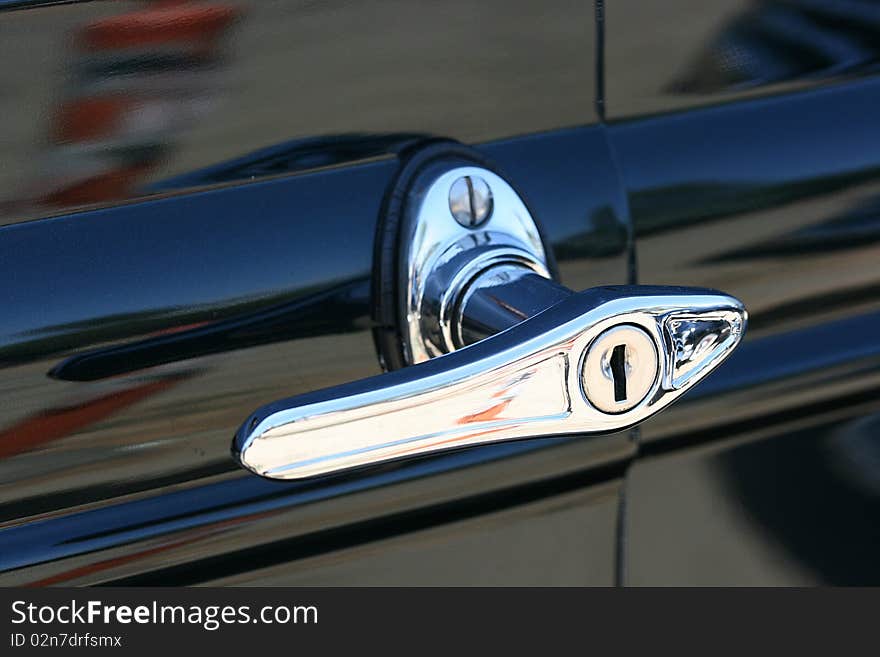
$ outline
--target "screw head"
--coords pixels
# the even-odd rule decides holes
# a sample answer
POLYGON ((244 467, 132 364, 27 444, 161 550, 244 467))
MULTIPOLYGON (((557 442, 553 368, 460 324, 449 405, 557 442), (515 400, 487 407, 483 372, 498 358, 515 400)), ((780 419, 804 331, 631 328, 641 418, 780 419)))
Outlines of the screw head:
POLYGON ((454 181, 449 192, 449 207, 452 215, 459 224, 468 228, 474 228, 480 226, 490 218, 494 204, 492 192, 487 183, 481 178, 477 176, 464 176, 454 181))
POLYGON ((586 397, 595 408, 609 414, 621 413, 632 409, 645 399, 654 385, 659 371, 659 355, 654 341, 646 331, 633 325, 621 325, 609 329, 600 334, 590 345, 583 360, 581 375, 581 383, 586 397))

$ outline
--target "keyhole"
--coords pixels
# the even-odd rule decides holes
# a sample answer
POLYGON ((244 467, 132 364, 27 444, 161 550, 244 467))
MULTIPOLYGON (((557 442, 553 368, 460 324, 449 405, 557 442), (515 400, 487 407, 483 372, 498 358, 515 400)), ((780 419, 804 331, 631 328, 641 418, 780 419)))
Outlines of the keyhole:
POLYGON ((581 386, 590 404, 599 411, 610 414, 625 413, 635 408, 646 399, 657 381, 660 364, 660 354, 653 337, 645 329, 629 324, 621 324, 608 329, 598 336, 586 350, 581 371, 581 386))
POLYGON ((622 344, 614 346, 610 360, 610 367, 613 379, 614 387, 614 398, 616 402, 626 401, 627 397, 626 382, 626 344, 622 344))

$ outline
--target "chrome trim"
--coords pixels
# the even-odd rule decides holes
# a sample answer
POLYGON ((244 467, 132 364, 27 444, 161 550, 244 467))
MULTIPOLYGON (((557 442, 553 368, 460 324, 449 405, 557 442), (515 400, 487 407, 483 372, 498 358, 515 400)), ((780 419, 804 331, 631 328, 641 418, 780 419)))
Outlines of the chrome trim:
POLYGON ((489 267, 505 263, 518 264, 546 278, 550 278, 547 256, 537 227, 523 201, 505 180, 487 169, 474 166, 460 166, 438 173, 433 169, 424 174, 424 191, 417 191, 404 214, 399 243, 401 247, 399 288, 401 301, 399 313, 404 359, 410 365, 456 350, 459 327, 453 325, 452 317, 461 295, 473 278, 489 267), (470 190, 466 181, 472 181, 470 190))
POLYGON ((684 314, 666 318, 664 326, 668 345, 668 373, 667 386, 676 389, 686 386, 691 378, 698 375, 700 368, 713 360, 713 353, 725 354, 738 342, 745 327, 740 325, 741 320, 737 313, 730 311, 720 311, 714 314, 706 314, 699 316, 691 316, 684 314))
POLYGON ((500 259, 498 264, 482 270, 468 281, 467 285, 458 295, 451 321, 452 339, 456 348, 460 348, 491 336, 532 316, 570 295, 572 291, 552 281, 545 270, 536 270, 525 262, 500 259), (483 313, 490 307, 493 317, 481 317, 480 303, 484 304, 483 313), (487 321, 484 325, 476 326, 481 319, 487 321))
POLYGON ((637 424, 673 402, 727 358, 742 338, 748 316, 742 304, 734 298, 707 289, 635 287, 594 288, 571 296, 506 331, 439 358, 368 379, 292 398, 264 407, 249 419, 236 436, 233 452, 244 468, 273 479, 302 479, 440 451, 516 439, 571 434, 594 434, 621 430, 637 424), (596 373, 587 355, 608 331, 626 325, 647 334, 657 352, 652 387, 637 404, 621 412, 605 412, 590 403, 587 392, 596 373), (699 329, 708 322, 708 332, 699 329))

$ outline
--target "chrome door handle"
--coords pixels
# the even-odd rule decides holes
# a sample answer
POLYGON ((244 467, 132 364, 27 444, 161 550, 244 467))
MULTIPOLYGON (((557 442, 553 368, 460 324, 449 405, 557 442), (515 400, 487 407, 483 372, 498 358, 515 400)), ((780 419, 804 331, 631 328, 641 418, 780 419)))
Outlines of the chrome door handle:
POLYGON ((531 437, 605 433, 629 428, 669 405, 721 363, 741 340, 748 317, 742 303, 728 295, 705 289, 632 286, 595 288, 570 296, 507 330, 440 357, 375 377, 294 397, 261 408, 247 420, 234 439, 233 453, 244 467, 262 476, 278 479, 300 479, 444 450, 531 437))
POLYGON ((665 287, 603 287, 575 293, 554 281, 551 253, 525 202, 504 178, 485 167, 460 146, 436 143, 410 157, 387 196, 388 203, 379 225, 373 283, 375 335, 382 363, 391 373, 283 400, 261 408, 247 420, 234 438, 233 454, 242 466, 262 476, 278 479, 301 479, 450 449, 532 437, 613 432, 633 426, 671 403, 723 361, 741 340, 748 316, 739 300, 712 290, 665 287))

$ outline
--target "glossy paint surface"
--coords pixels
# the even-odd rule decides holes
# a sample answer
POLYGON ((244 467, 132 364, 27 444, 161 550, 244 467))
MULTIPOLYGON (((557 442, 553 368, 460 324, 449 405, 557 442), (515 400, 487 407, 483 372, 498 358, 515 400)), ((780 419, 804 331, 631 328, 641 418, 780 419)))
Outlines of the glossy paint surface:
POLYGON ((452 522, 418 529, 412 533, 305 558, 292 563, 264 567, 205 582, 212 586, 305 586, 309 585, 362 586, 414 585, 423 586, 448 586, 452 583, 474 586, 611 586, 614 582, 616 554, 606 537, 616 532, 619 482, 594 485, 472 518, 462 517, 452 522))
MULTIPOLYGON (((603 129, 593 123, 593 20, 588 6, 561 1, 555 11, 529 6, 459 4, 386 2, 367 5, 315 3, 81 3, 0 14, 10 33, 30 36, 3 40, 6 61, 26 50, 39 53, 26 67, 1 67, 17 102, 8 108, 2 157, 29 167, 4 166, 0 272, 5 303, 0 323, 0 582, 5 584, 200 583, 292 564, 307 557, 462 521, 609 481, 606 494, 579 496, 577 504, 595 523, 593 581, 612 582, 617 484, 633 448, 627 436, 522 442, 374 469, 369 474, 290 484, 264 481, 237 468, 228 451, 232 434, 249 412, 274 399, 368 376, 380 370, 370 333, 372 242, 382 199, 398 167, 397 153, 433 136, 476 143, 529 202, 556 251, 563 282, 574 288, 627 281, 629 233, 624 198, 603 129)), ((468 556, 451 550, 449 567, 468 556)), ((570 561, 559 572, 582 568, 570 561)))
POLYGON ((850 80, 876 73, 880 64, 880 6, 872 0, 675 0, 660 3, 638 0, 615 0, 602 3, 606 34, 604 58, 606 116, 615 119, 640 116, 822 86, 830 82, 850 80))
POLYGON ((229 2, 0 3, 3 11, 0 188, 0 584, 543 583, 877 583, 880 276, 877 231, 878 156, 877 3, 861 0, 842 2, 709 0, 519 3, 299 3, 229 2), (745 343, 715 375, 641 430, 638 451, 626 436, 524 442, 456 453, 312 483, 266 482, 234 468, 228 442, 242 419, 265 402, 374 374, 379 368, 370 333, 372 230, 400 153, 428 137, 456 138, 493 159, 543 223, 569 288, 635 281, 630 238, 637 238, 639 283, 713 286, 742 298, 752 315, 745 343), (609 126, 595 124, 603 106, 609 126))
POLYGON ((675 0, 663 3, 622 0, 605 3, 604 105, 627 192, 636 239, 639 283, 707 285, 741 297, 750 312, 750 327, 743 344, 717 374, 675 407, 640 427, 640 456, 628 472, 621 581, 630 584, 867 584, 879 581, 875 556, 880 550, 880 495, 877 488, 880 448, 875 427, 880 379, 880 280, 877 211, 880 130, 875 111, 880 95, 877 79, 880 6, 874 1, 818 2, 811 0, 675 0))
MULTIPOLYGON (((5 443, 3 490, 6 545, 21 545, 4 553, 7 569, 78 551, 71 531, 130 541, 129 527, 145 539, 167 531, 223 521, 241 523, 268 498, 271 507, 297 505, 304 488, 321 499, 348 491, 414 480, 436 473, 553 445, 546 442, 464 453, 409 469, 403 466, 351 481, 280 488, 238 470, 228 454, 234 428, 256 407, 280 397, 358 378, 379 371, 369 331, 369 273, 375 215, 395 161, 387 161, 7 227, 0 234, 10 256, 4 260, 11 304, 4 330, 5 443), (116 355, 134 352, 158 358, 156 366, 129 372, 84 365, 114 366, 116 355), (82 515, 56 515, 76 503, 101 507, 82 515), (55 517, 23 524, 23 517, 49 513, 55 517)), ((603 171, 590 162, 572 170, 566 155, 579 147, 599 154, 606 143, 599 129, 587 129, 484 147, 521 185, 538 215, 555 218, 546 225, 551 243, 586 241, 594 233, 599 252, 562 251, 563 280, 586 288, 595 279, 624 280, 626 275, 626 226, 612 223, 619 200, 604 194, 603 171), (561 191, 578 186, 584 191, 580 201, 561 191)), ((570 455, 561 472, 618 460, 631 449, 625 436, 559 448, 570 455)), ((248 523, 241 549, 262 535, 248 523)), ((350 497, 351 511, 367 503, 368 495, 350 497)), ((481 479, 480 487, 509 486, 503 480, 481 479)), ((538 465, 523 470, 526 479, 543 476, 538 465)), ((406 509, 410 493, 401 491, 394 498, 406 509)), ((8 581, 21 584, 32 575, 19 572, 8 581)), ((148 567, 137 560, 125 573, 148 567)), ((201 555, 185 540, 191 559, 201 555)), ((163 551, 160 563, 170 563, 170 554, 163 551)))
POLYGON ((402 143, 433 136, 475 143, 593 122, 593 23, 590 5, 576 0, 457 2, 386 0, 379 2, 290 2, 279 0, 124 1, 48 5, 3 14, 0 81, 6 90, 0 103, 3 151, 0 155, 0 224, 91 206, 112 204, 154 194, 241 181, 375 157, 396 151, 402 143))
POLYGON ((641 426, 641 455, 628 476, 626 581, 633 584, 726 584, 877 583, 879 572, 872 556, 880 550, 879 442, 874 419, 880 408, 880 283, 877 200, 880 189, 880 127, 874 109, 880 99, 880 83, 867 78, 770 97, 623 121, 612 126, 612 140, 623 170, 637 240, 639 283, 699 284, 722 289, 742 299, 750 311, 750 327, 744 343, 717 375, 676 407, 641 426))

